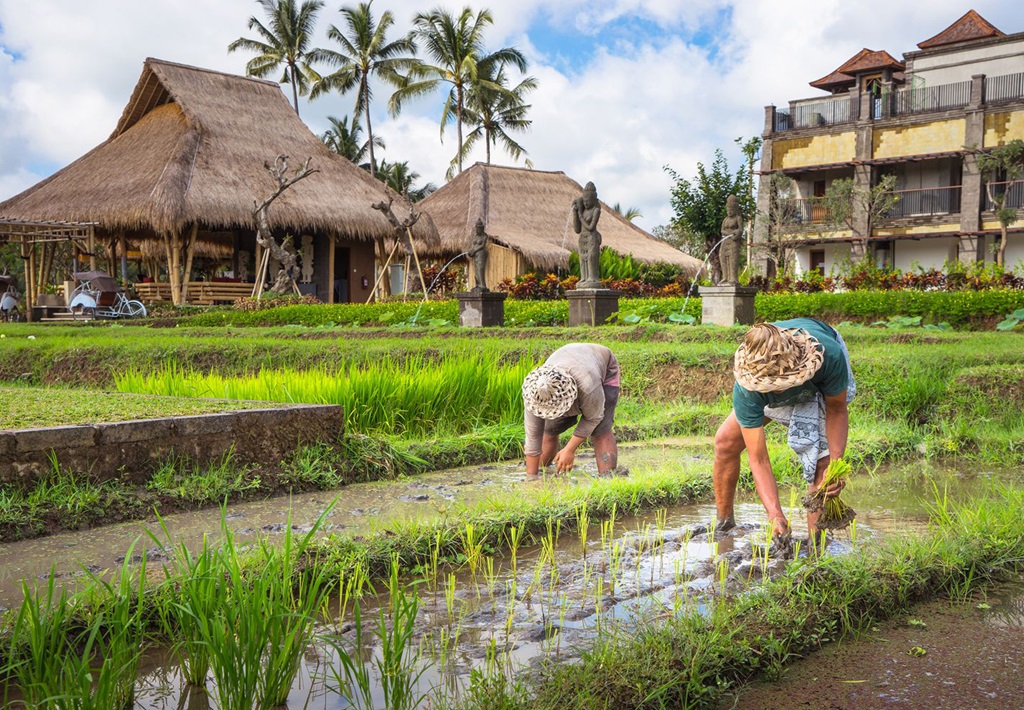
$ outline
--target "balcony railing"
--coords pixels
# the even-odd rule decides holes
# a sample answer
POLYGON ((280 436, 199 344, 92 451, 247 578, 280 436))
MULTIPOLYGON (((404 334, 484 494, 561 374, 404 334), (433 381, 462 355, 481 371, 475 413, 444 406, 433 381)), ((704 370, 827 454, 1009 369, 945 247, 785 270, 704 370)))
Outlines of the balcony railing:
POLYGON ((823 198, 819 197, 811 198, 794 198, 786 200, 779 206, 778 218, 785 225, 820 224, 829 222, 831 217, 824 204, 823 198))
POLYGON ((897 201, 887 214, 887 218, 897 218, 959 213, 960 209, 961 186, 951 186, 949 187, 916 189, 898 191, 894 193, 897 197, 897 201))
POLYGON ((1024 98, 1024 73, 1017 73, 1007 75, 985 78, 984 89, 985 103, 996 103, 1016 100, 1024 98))
POLYGON ((971 92, 971 81, 964 81, 955 83, 919 88, 899 88, 891 94, 890 115, 903 115, 944 110, 969 105, 971 92))
POLYGON ((847 123, 852 120, 851 105, 851 98, 846 95, 839 98, 793 104, 788 112, 775 112, 775 131, 781 131, 795 129, 847 123))
MULTIPOLYGON (((1024 208, 1024 180, 1018 180, 1016 181, 989 183, 989 187, 995 196, 1005 195, 1003 207, 1008 208, 1019 209, 1024 208)), ((989 198, 988 194, 989 190, 986 190, 985 199, 985 211, 992 211, 996 209, 994 202, 989 198)))

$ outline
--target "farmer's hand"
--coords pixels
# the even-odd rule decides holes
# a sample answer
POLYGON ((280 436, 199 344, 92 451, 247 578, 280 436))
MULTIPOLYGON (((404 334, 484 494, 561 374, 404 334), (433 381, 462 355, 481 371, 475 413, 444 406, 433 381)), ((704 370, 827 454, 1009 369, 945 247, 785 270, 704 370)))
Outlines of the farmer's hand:
POLYGON ((834 483, 821 489, 822 496, 825 501, 839 496, 846 484, 846 479, 840 479, 834 483))
POLYGON ((556 472, 560 473, 569 471, 572 469, 574 462, 574 451, 566 447, 559 451, 554 458, 553 461, 556 467, 556 472))

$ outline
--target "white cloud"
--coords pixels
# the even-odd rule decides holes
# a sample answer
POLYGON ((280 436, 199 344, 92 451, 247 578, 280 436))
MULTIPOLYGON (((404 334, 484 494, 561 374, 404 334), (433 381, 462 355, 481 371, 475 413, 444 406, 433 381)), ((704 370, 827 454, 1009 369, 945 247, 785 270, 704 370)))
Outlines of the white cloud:
MULTIPOLYGON (((519 45, 530 57, 540 87, 531 97, 533 130, 519 138, 538 169, 561 170, 582 183, 593 179, 606 202, 638 207, 646 214, 640 225, 650 228, 669 219, 669 178, 661 167, 666 164, 691 177, 698 161, 711 162, 715 148, 724 149, 734 166, 739 156, 733 139, 761 134, 764 105, 815 95, 807 83, 829 72, 864 46, 900 55, 960 17, 968 7, 952 0, 851 3, 834 0, 622 0, 521 0, 488 4, 496 23, 488 34, 489 46, 519 45), (545 30, 547 56, 529 38, 536 30, 545 30), (661 27, 655 36, 627 34, 631 27, 661 27), (552 48, 550 37, 568 29, 564 48, 552 48)), ((240 73, 248 56, 225 52, 229 41, 249 34, 245 21, 261 9, 253 0, 91 0, 0 0, 0 51, 0 93, 0 200, 36 182, 43 165, 65 165, 106 138, 114 127, 148 56, 240 73)), ((387 139, 386 159, 405 160, 426 179, 440 184, 455 149, 453 130, 439 142, 440 96, 411 103, 397 120, 386 115, 386 88, 377 90, 373 128, 387 139)), ((1007 0, 978 0, 973 7, 1005 32, 1024 31, 1024 4, 1007 0)), ((323 131, 326 116, 351 114, 352 98, 332 96, 302 106, 302 116, 317 133, 323 131)), ((376 0, 377 14, 389 8, 397 18, 396 34, 408 30, 412 16, 439 4, 422 0, 376 0)), ((326 45, 325 26, 341 22, 337 10, 344 0, 330 0, 321 15, 319 45, 326 45)), ((462 11, 466 0, 441 2, 452 12, 462 11)), ((499 152, 494 162, 511 162, 499 152)))

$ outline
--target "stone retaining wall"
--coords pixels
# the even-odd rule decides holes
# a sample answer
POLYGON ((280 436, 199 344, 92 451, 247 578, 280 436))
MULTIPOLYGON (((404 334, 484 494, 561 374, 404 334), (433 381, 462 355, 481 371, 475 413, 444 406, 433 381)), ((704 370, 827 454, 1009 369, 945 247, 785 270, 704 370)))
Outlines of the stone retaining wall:
POLYGON ((88 474, 91 480, 102 481, 116 478, 141 484, 148 479, 158 461, 172 454, 184 455, 200 464, 218 460, 233 447, 234 460, 240 463, 276 464, 300 445, 335 440, 343 431, 343 408, 335 405, 294 405, 280 408, 235 411, 223 413, 76 426, 0 431, 0 483, 28 482, 52 469, 51 456, 55 454, 61 467, 88 474))

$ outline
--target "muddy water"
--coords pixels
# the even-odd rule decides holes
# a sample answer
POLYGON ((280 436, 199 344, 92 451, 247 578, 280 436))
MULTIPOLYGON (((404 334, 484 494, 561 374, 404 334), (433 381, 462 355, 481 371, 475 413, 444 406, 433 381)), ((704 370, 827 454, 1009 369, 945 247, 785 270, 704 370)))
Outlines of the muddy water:
MULTIPOLYGON (((424 694, 437 687, 455 691, 489 656, 509 673, 545 656, 570 657, 603 630, 627 629, 637 616, 670 615, 685 609, 702 609, 719 595, 738 593, 779 570, 782 562, 765 556, 764 512, 754 497, 741 494, 737 510, 737 529, 724 534, 706 528, 715 513, 711 504, 682 505, 589 528, 585 544, 578 534, 553 532, 550 544, 518 550, 514 565, 510 555, 479 559, 475 576, 465 568, 420 583, 416 641, 425 670, 418 687, 424 694)), ((576 475, 540 484, 524 484, 522 467, 511 463, 473 467, 384 483, 358 485, 343 489, 327 527, 358 535, 393 521, 437 515, 492 496, 532 495, 547 485, 585 485, 594 471, 593 459, 580 458, 576 475)), ((829 550, 839 555, 879 535, 922 528, 935 485, 956 497, 982 487, 987 476, 936 468, 924 463, 858 475, 843 498, 859 511, 855 533, 835 536, 829 550)), ((10 603, 18 597, 17 579, 45 575, 52 566, 69 580, 82 565, 94 570, 116 566, 143 527, 137 523, 0 547, 1 592, 10 603)), ((330 503, 330 496, 321 494, 259 502, 229 507, 225 523, 241 537, 278 536, 288 523, 305 531, 330 503)), ((289 707, 347 708, 331 669, 340 668, 335 652, 320 642, 309 649, 289 701, 289 707)), ((623 449, 620 460, 639 474, 650 467, 710 471, 707 443, 695 448, 692 441, 669 441, 623 449)), ((138 707, 169 709, 186 706, 176 667, 156 654, 148 660, 138 688, 138 707)), ((204 534, 217 535, 222 522, 219 510, 169 517, 166 523, 176 541, 199 542, 204 534)), ((365 647, 356 650, 350 609, 331 633, 355 654, 373 664, 378 652, 371 633, 365 647)), ((802 490, 782 491, 797 537, 807 536, 799 505, 802 490)), ((368 628, 381 612, 377 600, 366 598, 362 607, 368 628)), ((206 708, 204 696, 188 698, 188 708, 206 708)), ((158 547, 150 541, 138 549, 153 557, 158 547)), ((376 705, 383 706, 380 687, 374 688, 376 705)))
MULTIPOLYGON (((514 570, 511 556, 478 560, 476 576, 463 569, 420 583, 416 641, 424 674, 417 685, 419 692, 459 692, 472 669, 484 667, 489 660, 510 674, 545 657, 572 658, 579 648, 588 646, 598 633, 628 631, 638 618, 665 616, 694 609, 699 612, 721 595, 738 593, 781 570, 783 561, 766 557, 762 510, 758 502, 746 496, 737 508, 737 528, 724 534, 706 528, 715 511, 710 504, 682 505, 640 516, 621 518, 612 526, 592 524, 584 541, 577 533, 553 533, 550 544, 518 550, 514 570)), ((924 504, 935 482, 961 490, 975 487, 978 479, 919 466, 867 476, 847 500, 860 511, 855 534, 837 535, 829 544, 829 552, 840 555, 876 536, 922 528, 925 520, 924 504)), ((339 690, 333 669, 341 669, 335 651, 321 644, 311 648, 289 700, 289 707, 349 708, 339 690)), ((174 665, 156 661, 144 678, 139 698, 144 707, 176 708, 178 683, 174 665)), ((356 649, 350 613, 340 624, 342 644, 371 664, 379 660, 373 636, 364 647, 356 649)), ((383 612, 377 601, 367 598, 363 605, 364 619, 374 620, 383 612)), ((668 455, 693 456, 664 446, 653 455, 664 466, 668 455)), ((807 533, 796 508, 789 511, 798 537, 807 533)), ((386 705, 380 687, 374 687, 375 707, 386 705)), ((706 460, 689 458, 690 463, 707 466, 706 460)))

